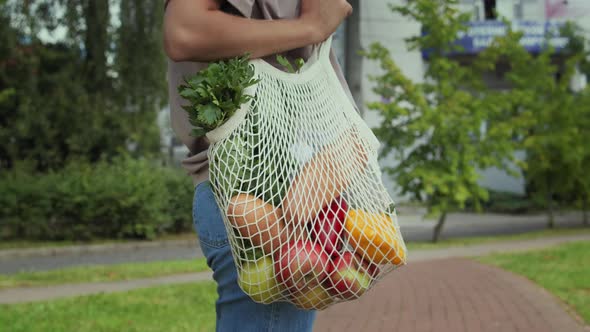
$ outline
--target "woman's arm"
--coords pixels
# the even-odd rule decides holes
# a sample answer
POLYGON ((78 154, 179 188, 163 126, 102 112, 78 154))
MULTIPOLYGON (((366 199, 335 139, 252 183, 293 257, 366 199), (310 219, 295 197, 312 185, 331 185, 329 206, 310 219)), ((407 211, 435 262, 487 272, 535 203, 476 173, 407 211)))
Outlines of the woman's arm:
POLYGON ((167 55, 174 61, 210 61, 242 55, 248 52, 254 58, 261 57, 321 42, 334 32, 338 26, 353 10, 345 0, 302 0, 301 7, 301 16, 296 19, 274 20, 258 20, 239 17, 225 13, 220 10, 219 0, 171 0, 168 5, 164 21, 164 44, 167 55))

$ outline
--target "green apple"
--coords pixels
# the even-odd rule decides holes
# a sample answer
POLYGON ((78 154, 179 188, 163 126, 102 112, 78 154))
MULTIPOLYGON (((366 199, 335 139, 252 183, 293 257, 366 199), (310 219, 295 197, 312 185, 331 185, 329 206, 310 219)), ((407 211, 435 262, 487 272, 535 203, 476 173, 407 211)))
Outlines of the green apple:
POLYGON ((320 284, 313 284, 306 287, 293 293, 293 303, 298 307, 302 309, 309 310, 315 309, 320 310, 324 309, 334 302, 334 299, 330 293, 320 284))
POLYGON ((239 285, 243 291, 251 297, 254 301, 267 304, 281 299, 282 295, 282 288, 277 281, 275 277, 273 260, 269 257, 263 257, 254 261, 245 263, 241 268, 239 272, 238 281, 239 285))

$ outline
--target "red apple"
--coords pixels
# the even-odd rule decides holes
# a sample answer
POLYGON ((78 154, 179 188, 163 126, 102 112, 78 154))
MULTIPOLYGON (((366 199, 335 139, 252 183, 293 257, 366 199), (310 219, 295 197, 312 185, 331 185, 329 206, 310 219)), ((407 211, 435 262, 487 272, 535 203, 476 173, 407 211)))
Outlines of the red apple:
POLYGON ((326 206, 322 209, 313 223, 312 234, 313 238, 317 241, 328 254, 331 255, 342 249, 343 244, 342 237, 346 215, 348 208, 347 203, 341 197, 337 197, 330 205, 326 206))
MULTIPOLYGON (((357 254, 355 254, 355 256, 356 260, 361 262, 361 267, 368 273, 370 277, 375 278, 380 274, 380 270, 378 265, 369 261, 370 260, 363 259, 361 255, 357 254)), ((333 257, 334 261, 335 257, 333 257)))
MULTIPOLYGON (((376 278, 380 273, 380 269, 379 269, 378 265, 375 264, 367 261, 367 260, 362 259, 362 266, 368 273, 372 278, 376 278)), ((361 259, 360 256, 356 255, 357 259, 361 259)))
POLYGON ((328 282, 331 287, 329 289, 331 294, 348 300, 360 297, 370 287, 372 279, 378 269, 376 265, 371 266, 365 263, 361 263, 362 259, 351 252, 346 252, 334 256, 333 269, 328 282))
POLYGON ((310 241, 302 240, 296 240, 287 243, 280 248, 275 256, 275 273, 278 281, 287 287, 292 290, 300 290, 313 283, 321 283, 327 276, 330 271, 331 266, 329 257, 318 244, 314 244, 310 241))

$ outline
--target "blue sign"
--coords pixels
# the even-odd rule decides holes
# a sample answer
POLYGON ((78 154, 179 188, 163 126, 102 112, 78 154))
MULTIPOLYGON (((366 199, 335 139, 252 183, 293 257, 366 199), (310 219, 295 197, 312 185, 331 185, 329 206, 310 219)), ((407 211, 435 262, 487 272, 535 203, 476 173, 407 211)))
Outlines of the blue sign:
MULTIPOLYGON (((512 24, 512 29, 524 33, 519 43, 527 50, 532 53, 538 53, 542 51, 548 42, 556 51, 561 51, 567 44, 569 39, 560 35, 560 30, 565 24, 561 22, 547 21, 514 21, 512 24)), ((457 45, 461 46, 461 50, 454 51, 453 54, 476 54, 489 47, 495 38, 506 34, 507 30, 506 23, 499 21, 479 21, 468 23, 468 29, 460 32, 456 41, 457 45)), ((423 50, 423 56, 427 57, 429 52, 423 50)))

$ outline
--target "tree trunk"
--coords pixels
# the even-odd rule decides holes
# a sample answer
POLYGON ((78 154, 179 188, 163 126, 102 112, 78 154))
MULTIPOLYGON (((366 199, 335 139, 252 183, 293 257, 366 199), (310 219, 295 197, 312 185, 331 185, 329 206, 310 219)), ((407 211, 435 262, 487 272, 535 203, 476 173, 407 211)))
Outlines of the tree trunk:
POLYGON ((446 220, 447 211, 446 213, 446 211, 441 214, 437 223, 434 229, 433 234, 432 242, 434 243, 438 242, 440 235, 442 232, 443 227, 446 220))
POLYGON ((552 190, 550 189, 547 194, 547 206, 548 218, 548 222, 547 226, 549 229, 553 229, 555 227, 554 216, 553 203, 553 199, 552 190))
POLYGON ((583 225, 585 226, 589 226, 588 217, 588 197, 585 197, 583 200, 582 210, 583 212, 583 225))
POLYGON ((89 91, 96 91, 103 92, 108 88, 107 71, 107 54, 110 48, 111 39, 109 33, 110 21, 109 4, 109 0, 92 0, 86 2, 84 8, 84 20, 86 26, 84 40, 84 46, 87 78, 86 83, 89 91))

